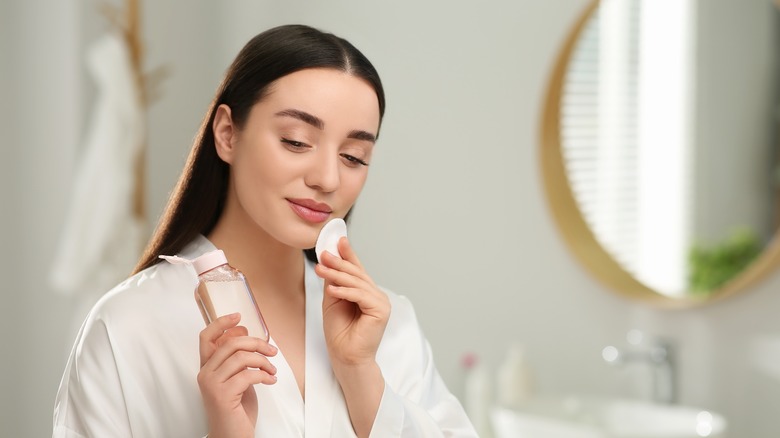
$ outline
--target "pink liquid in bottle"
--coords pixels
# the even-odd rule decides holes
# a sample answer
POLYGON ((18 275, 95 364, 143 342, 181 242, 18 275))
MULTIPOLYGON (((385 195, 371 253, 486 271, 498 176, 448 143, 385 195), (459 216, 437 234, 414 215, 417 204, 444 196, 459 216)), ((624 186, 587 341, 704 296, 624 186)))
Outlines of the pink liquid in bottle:
POLYGON ((270 336, 269 332, 258 306, 243 274, 229 265, 223 251, 216 250, 198 257, 192 263, 198 275, 199 283, 194 296, 207 325, 218 317, 237 312, 241 314, 239 325, 246 327, 249 335, 268 341, 270 336))

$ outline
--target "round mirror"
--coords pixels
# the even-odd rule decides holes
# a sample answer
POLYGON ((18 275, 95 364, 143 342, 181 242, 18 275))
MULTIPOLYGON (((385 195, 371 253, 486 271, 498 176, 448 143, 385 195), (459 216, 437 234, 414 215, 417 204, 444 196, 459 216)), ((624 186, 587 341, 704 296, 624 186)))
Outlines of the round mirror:
POLYGON ((557 224, 574 254, 589 270, 615 290, 665 307, 686 307, 730 296, 763 277, 780 262, 780 246, 776 237, 780 220, 780 51, 780 14, 772 0, 594 0, 575 24, 557 60, 550 82, 542 122, 541 162, 546 194, 557 224))

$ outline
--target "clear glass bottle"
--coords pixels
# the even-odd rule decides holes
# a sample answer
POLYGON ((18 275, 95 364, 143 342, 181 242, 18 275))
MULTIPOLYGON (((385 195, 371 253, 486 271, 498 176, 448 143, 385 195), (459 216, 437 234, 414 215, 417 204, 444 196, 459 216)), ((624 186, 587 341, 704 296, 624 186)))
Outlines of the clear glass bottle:
POLYGON ((221 316, 237 312, 241 314, 239 325, 246 327, 249 335, 268 341, 270 336, 269 332, 255 299, 242 273, 229 265, 223 251, 217 250, 204 254, 192 261, 193 266, 198 275, 199 284, 195 292, 195 297, 206 324, 221 316))

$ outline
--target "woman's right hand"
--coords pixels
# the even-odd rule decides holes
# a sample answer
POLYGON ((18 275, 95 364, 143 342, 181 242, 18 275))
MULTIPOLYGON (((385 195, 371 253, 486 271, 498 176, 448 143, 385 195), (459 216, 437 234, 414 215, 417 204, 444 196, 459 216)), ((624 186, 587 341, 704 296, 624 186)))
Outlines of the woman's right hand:
POLYGON ((208 419, 210 438, 253 438, 258 412, 258 404, 253 385, 258 383, 271 384, 276 382, 276 369, 267 358, 277 354, 277 348, 262 339, 248 336, 247 328, 237 325, 240 319, 239 313, 218 317, 200 332, 200 360, 201 368, 197 378, 208 419))

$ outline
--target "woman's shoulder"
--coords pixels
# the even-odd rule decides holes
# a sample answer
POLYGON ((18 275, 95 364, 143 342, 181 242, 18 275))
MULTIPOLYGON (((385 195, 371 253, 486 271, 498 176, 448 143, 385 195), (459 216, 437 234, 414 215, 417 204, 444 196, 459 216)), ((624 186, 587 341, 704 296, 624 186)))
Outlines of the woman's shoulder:
POLYGON ((175 266, 165 262, 161 262, 135 274, 113 288, 100 298, 94 307, 93 312, 104 316, 116 313, 125 314, 129 310, 139 307, 151 307, 159 300, 165 298, 165 294, 174 294, 183 288, 196 286, 197 280, 191 268, 184 266, 175 266))
MULTIPOLYGON (((179 395, 184 402, 193 401, 191 409, 200 409, 196 378, 199 367, 198 334, 205 326, 193 294, 198 280, 191 265, 174 265, 163 261, 132 276, 102 296, 88 314, 77 336, 69 358, 57 398, 60 419, 54 419, 63 428, 67 424, 76 424, 75 428, 92 427, 96 424, 79 423, 82 417, 87 418, 95 412, 103 413, 106 427, 115 429, 133 418, 142 420, 142 428, 150 428, 158 432, 140 434, 146 436, 173 436, 164 430, 174 426, 181 427, 180 420, 191 412, 170 401, 179 395), (170 414, 160 416, 161 411, 170 414)), ((193 422, 186 425, 198 429, 202 422, 193 422)), ((192 254, 181 253, 191 259, 192 254)))
MULTIPOLYGON (((113 322, 125 320, 130 318, 135 320, 159 316, 160 313, 175 311, 185 302, 197 312, 193 294, 194 290, 197 285, 197 277, 192 266, 185 264, 172 264, 165 261, 160 262, 133 275, 110 290, 99 299, 90 312, 88 319, 97 319, 107 322, 113 322)), ((202 240, 197 238, 183 250, 180 255, 185 258, 191 259, 209 250, 211 244, 201 236, 202 240)))

